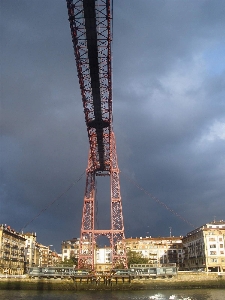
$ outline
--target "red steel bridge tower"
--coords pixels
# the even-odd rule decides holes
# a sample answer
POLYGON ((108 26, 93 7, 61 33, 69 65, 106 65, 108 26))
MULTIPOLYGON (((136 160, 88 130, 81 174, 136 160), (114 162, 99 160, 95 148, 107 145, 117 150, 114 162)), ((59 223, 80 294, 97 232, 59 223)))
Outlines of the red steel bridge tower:
POLYGON ((111 46, 112 36, 111 32, 112 20, 112 13, 111 0, 66 0, 67 4, 71 33, 78 75, 90 147, 88 161, 88 165, 86 171, 86 184, 83 209, 78 264, 78 268, 87 267, 94 269, 95 261, 94 255, 95 251, 97 238, 100 236, 105 236, 109 239, 112 252, 112 262, 114 268, 117 264, 122 264, 127 267, 126 251, 124 241, 124 227, 122 211, 119 176, 119 171, 117 159, 115 136, 113 131, 112 116, 112 78, 111 55, 111 46), (96 181, 96 176, 109 176, 111 188, 111 228, 103 230, 95 229, 96 225, 95 215, 96 181))

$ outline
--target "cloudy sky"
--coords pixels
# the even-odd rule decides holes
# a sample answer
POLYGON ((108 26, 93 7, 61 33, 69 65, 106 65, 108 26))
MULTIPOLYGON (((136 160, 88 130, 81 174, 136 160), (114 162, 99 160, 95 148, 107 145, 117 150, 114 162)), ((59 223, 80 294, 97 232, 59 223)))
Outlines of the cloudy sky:
MULTIPOLYGON (((113 104, 114 130, 116 135, 118 160, 121 173, 120 179, 125 231, 126 237, 149 236, 169 236, 171 226, 173 236, 184 235, 195 228, 211 221, 225 219, 225 17, 225 0, 114 0, 113 33, 113 104)), ((47 245, 51 244, 59 251, 62 240, 79 237, 85 184, 85 173, 89 146, 67 14, 66 1, 60 0, 0 0, 1 18, 1 152, 0 223, 7 224, 16 230, 36 232, 38 241, 47 245)), ((110 196, 108 179, 98 180, 98 219, 99 229, 108 229, 110 196)))

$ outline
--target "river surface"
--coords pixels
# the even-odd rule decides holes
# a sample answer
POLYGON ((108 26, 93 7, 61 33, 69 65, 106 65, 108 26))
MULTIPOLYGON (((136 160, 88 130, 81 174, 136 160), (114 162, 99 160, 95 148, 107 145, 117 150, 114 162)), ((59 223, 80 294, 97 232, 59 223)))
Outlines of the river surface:
POLYGON ((4 290, 0 290, 0 300, 66 300, 152 300, 167 300, 172 299, 176 300, 180 299, 185 300, 225 300, 225 289, 192 289, 190 290, 166 290, 132 291, 81 291, 77 292, 71 291, 36 291, 4 290))

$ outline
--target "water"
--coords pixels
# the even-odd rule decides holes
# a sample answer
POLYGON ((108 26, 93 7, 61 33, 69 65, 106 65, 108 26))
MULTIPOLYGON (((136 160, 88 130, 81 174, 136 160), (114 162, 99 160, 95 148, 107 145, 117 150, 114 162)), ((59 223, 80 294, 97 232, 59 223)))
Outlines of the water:
POLYGON ((225 289, 201 289, 197 290, 194 290, 168 290, 130 291, 81 291, 77 292, 69 291, 36 291, 0 290, 0 300, 65 300, 149 300, 153 299, 164 300, 169 300, 173 294, 175 300, 181 299, 196 300, 225 300, 225 289))

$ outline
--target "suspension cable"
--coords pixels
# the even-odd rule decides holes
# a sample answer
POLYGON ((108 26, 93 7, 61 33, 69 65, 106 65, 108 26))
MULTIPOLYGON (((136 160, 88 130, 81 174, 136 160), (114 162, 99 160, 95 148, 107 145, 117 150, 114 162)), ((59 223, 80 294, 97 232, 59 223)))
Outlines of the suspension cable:
POLYGON ((169 211, 184 222, 188 224, 190 226, 194 228, 196 228, 196 226, 191 223, 167 205, 156 197, 150 193, 141 186, 133 179, 131 178, 126 174, 120 171, 124 177, 145 194, 149 197, 153 199, 155 202, 159 204, 167 210, 169 211))
POLYGON ((77 180, 73 182, 58 196, 52 201, 48 204, 47 204, 45 208, 44 208, 35 216, 20 229, 20 232, 24 229, 29 225, 43 213, 50 207, 58 200, 68 192, 76 183, 80 181, 85 173, 85 171, 84 171, 77 180))

